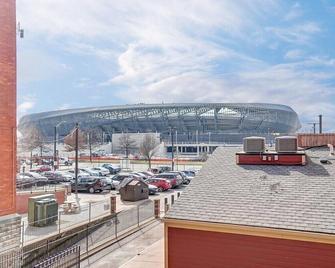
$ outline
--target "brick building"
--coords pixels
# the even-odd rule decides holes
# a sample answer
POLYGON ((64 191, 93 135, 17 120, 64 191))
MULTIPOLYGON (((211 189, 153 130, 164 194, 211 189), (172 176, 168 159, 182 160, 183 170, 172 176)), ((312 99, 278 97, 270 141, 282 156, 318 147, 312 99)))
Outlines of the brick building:
POLYGON ((240 148, 223 147, 217 149, 171 210, 167 214, 165 218, 165 261, 166 267, 176 268, 181 267, 236 267, 240 268, 249 267, 311 267, 326 268, 335 267, 335 158, 329 160, 332 164, 320 164, 320 157, 329 156, 328 149, 311 149, 306 151, 308 163, 304 166, 250 165, 236 165, 236 153, 240 148))

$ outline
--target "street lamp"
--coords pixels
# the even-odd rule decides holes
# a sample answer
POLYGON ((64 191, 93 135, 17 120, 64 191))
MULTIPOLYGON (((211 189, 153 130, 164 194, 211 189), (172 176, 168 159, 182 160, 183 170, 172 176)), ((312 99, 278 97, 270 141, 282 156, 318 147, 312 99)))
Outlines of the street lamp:
POLYGON ((55 127, 54 125, 54 149, 53 164, 53 169, 55 170, 56 168, 55 163, 57 160, 57 128, 63 123, 65 123, 65 121, 63 121, 59 122, 55 127))
POLYGON ((171 168, 173 172, 174 170, 174 135, 173 137, 175 129, 176 128, 171 128, 170 126, 170 130, 171 144, 171 168))

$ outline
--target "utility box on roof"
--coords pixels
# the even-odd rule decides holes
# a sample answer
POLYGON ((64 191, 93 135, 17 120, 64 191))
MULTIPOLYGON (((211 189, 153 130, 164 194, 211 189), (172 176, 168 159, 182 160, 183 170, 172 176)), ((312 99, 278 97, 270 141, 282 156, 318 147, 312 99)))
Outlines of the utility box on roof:
POLYGON ((280 136, 282 137, 277 137, 275 140, 275 148, 276 152, 281 153, 293 153, 297 152, 298 148, 297 137, 293 136, 280 136))
POLYGON ((243 139, 243 151, 247 153, 260 153, 264 152, 265 148, 265 138, 261 137, 247 137, 243 139))
POLYGON ((123 201, 136 201, 144 199, 148 199, 149 195, 149 189, 147 184, 143 181, 134 179, 135 180, 132 180, 128 183, 120 188, 119 192, 120 192, 122 202, 123 201))

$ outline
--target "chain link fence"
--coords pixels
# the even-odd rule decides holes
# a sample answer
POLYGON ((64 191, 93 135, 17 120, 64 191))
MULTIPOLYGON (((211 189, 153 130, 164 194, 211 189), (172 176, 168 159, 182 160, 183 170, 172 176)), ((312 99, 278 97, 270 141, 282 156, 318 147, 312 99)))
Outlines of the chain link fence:
MULTIPOLYGON (((118 237, 134 230, 154 218, 154 202, 150 200, 146 200, 140 204, 130 209, 124 210, 110 217, 109 219, 99 220, 89 223, 89 222, 74 232, 68 234, 64 233, 64 236, 55 240, 47 239, 42 242, 32 246, 28 245, 24 247, 22 258, 22 267, 32 267, 48 256, 54 256, 61 251, 74 246, 78 246, 80 255, 82 256, 101 246, 109 242, 116 241, 118 237)), ((52 267, 68 267, 66 266, 49 266, 52 267)), ((91 214, 94 206, 91 206, 91 214)), ((49 267, 47 266, 35 266, 38 267, 49 267)))

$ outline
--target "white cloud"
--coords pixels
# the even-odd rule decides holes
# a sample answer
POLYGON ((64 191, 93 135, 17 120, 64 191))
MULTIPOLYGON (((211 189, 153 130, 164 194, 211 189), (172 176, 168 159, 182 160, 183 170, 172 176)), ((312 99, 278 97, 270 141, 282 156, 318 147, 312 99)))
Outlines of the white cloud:
POLYGON ((18 114, 22 115, 25 114, 35 106, 35 102, 33 101, 23 101, 23 102, 19 104, 17 108, 18 112, 18 114))
POLYGON ((298 49, 295 49, 287 51, 284 57, 285 59, 294 60, 301 58, 304 54, 302 50, 298 49))
POLYGON ((321 28, 320 27, 317 23, 310 21, 311 22, 306 22, 304 23, 286 27, 266 27, 266 30, 275 35, 282 40, 289 43, 305 43, 311 39, 313 35, 314 35, 321 32, 321 28))
POLYGON ((300 4, 296 2, 297 3, 293 4, 289 12, 285 15, 284 20, 289 21, 299 18, 303 15, 303 11, 301 6, 300 4))
MULTIPOLYGON (((99 84, 106 90, 117 88, 122 88, 115 95, 127 102, 172 102, 176 101, 243 102, 273 102, 291 105, 303 116, 310 117, 320 112, 331 114, 334 107, 330 99, 333 95, 328 79, 334 79, 334 61, 331 57, 311 56, 299 46, 309 45, 315 36, 323 31, 319 22, 302 20, 303 13, 302 8, 297 2, 286 11, 278 1, 246 0, 237 1, 225 0, 146 1, 138 0, 129 1, 89 0, 18 0, 18 17, 32 38, 43 38, 67 53, 97 58, 109 78, 99 84), (253 51, 263 47, 272 49, 273 53, 284 48, 284 60, 290 60, 290 64, 269 63, 256 57, 253 51)), ((99 82, 84 79, 76 80, 74 86, 82 87, 99 82)), ((98 95, 93 91, 90 100, 104 95, 101 87, 98 95)), ((51 62, 55 59, 44 59, 43 62, 51 62)), ((48 75, 41 70, 42 76, 48 75)))

